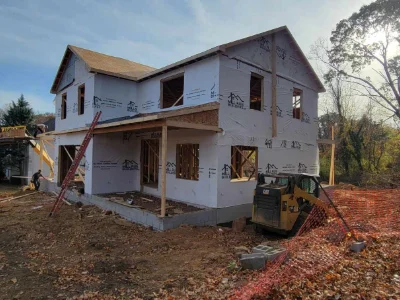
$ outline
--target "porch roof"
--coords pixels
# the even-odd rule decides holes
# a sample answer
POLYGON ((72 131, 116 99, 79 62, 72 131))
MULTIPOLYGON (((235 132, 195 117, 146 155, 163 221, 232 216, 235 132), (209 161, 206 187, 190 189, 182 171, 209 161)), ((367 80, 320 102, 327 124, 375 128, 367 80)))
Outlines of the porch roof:
MULTIPOLYGON (((96 126, 93 133, 96 134, 115 132, 139 130, 149 130, 165 126, 173 128, 192 129, 205 130, 217 132, 223 131, 218 126, 218 118, 219 102, 212 102, 210 103, 188 107, 181 108, 173 110, 143 114, 139 114, 132 117, 125 117, 117 119, 113 119, 101 122, 96 126)), ((54 131, 38 135, 38 137, 43 138, 55 135, 60 135, 85 131, 89 129, 90 124, 87 126, 68 130, 54 131)))

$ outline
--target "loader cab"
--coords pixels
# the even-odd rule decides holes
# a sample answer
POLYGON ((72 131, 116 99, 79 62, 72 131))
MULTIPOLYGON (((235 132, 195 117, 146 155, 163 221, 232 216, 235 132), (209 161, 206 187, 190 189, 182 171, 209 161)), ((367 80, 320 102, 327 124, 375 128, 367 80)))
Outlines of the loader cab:
POLYGON ((256 188, 254 194, 252 220, 255 228, 262 228, 268 231, 285 234, 286 235, 291 231, 299 215, 302 205, 307 202, 307 196, 299 197, 295 197, 295 187, 297 187, 318 199, 319 193, 319 185, 316 177, 308 174, 288 174, 280 173, 278 174, 259 174, 256 188))

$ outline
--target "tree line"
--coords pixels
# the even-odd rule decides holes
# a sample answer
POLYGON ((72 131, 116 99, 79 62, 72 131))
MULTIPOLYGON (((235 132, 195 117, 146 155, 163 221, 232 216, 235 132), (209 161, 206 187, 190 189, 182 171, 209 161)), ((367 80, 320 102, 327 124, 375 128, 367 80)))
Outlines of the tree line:
MULTIPOLYGON (((367 5, 362 6, 359 11, 352 14, 349 18, 341 20, 332 32, 329 40, 320 39, 311 47, 310 58, 314 60, 323 79, 327 91, 323 98, 325 106, 319 118, 319 138, 331 138, 332 126, 336 133, 335 173, 337 179, 360 184, 393 185, 400 182, 400 178, 397 174, 399 170, 400 158, 400 81, 400 1, 394 0, 378 0, 367 5)), ((320 155, 321 175, 324 180, 329 176, 329 170, 331 151, 331 146, 325 145, 320 145, 320 155)))

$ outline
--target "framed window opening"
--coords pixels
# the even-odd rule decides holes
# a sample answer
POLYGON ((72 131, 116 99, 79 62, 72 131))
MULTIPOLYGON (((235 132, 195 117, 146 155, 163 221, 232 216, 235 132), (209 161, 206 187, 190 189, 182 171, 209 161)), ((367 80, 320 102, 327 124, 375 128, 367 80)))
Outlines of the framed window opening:
POLYGON ((231 181, 248 181, 252 179, 256 179, 258 170, 258 147, 240 146, 231 146, 231 181))
POLYGON ((80 115, 84 114, 85 106, 84 107, 85 101, 85 85, 83 84, 78 87, 78 115, 80 115))
POLYGON ((262 111, 264 101, 263 97, 264 93, 263 91, 264 87, 263 80, 264 82, 263 77, 257 74, 253 73, 251 73, 250 86, 250 109, 261 111, 262 111))
POLYGON ((147 185, 152 185, 158 186, 159 168, 159 139, 148 139, 141 141, 141 165, 142 175, 141 173, 142 180, 142 184, 147 185))
POLYGON ((61 120, 66 119, 67 115, 67 95, 65 92, 63 95, 62 93, 61 106, 61 120))
POLYGON ((302 104, 303 100, 302 99, 303 91, 299 89, 295 88, 293 90, 292 104, 293 118, 301 120, 302 110, 302 104))
POLYGON ((184 179, 189 180, 199 180, 199 144, 176 144, 176 178, 184 179))
POLYGON ((182 72, 181 74, 175 75, 171 77, 161 80, 161 91, 160 104, 160 108, 166 108, 183 105, 184 87, 184 75, 182 72))

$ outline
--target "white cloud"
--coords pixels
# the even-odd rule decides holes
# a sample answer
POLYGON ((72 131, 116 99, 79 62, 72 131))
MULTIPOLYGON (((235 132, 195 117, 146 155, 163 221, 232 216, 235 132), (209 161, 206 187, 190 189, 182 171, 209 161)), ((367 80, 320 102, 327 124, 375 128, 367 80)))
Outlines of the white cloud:
MULTIPOLYGON (((35 113, 38 112, 50 112, 54 113, 55 111, 54 105, 52 99, 51 101, 52 96, 50 96, 46 99, 42 97, 32 94, 24 94, 25 100, 27 100, 35 113)), ((16 101, 21 96, 21 92, 2 90, 0 90, 0 108, 5 109, 12 101, 16 101)))

